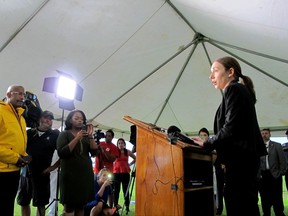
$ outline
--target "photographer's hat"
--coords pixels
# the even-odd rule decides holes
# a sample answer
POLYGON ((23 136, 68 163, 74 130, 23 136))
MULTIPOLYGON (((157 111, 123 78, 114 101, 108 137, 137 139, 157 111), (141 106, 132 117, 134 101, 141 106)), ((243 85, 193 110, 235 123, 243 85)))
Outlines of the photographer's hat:
POLYGON ((45 110, 47 111, 42 112, 41 118, 42 117, 51 117, 51 119, 54 119, 54 116, 52 112, 45 110))

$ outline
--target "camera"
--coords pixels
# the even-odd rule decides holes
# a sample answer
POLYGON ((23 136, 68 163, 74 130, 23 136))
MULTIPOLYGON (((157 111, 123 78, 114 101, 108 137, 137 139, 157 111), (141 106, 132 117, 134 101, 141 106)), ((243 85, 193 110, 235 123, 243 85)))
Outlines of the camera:
POLYGON ((93 135, 95 141, 99 146, 100 143, 100 139, 105 138, 105 136, 104 132, 102 132, 99 128, 97 131, 96 129, 93 135))
POLYGON ((27 91, 25 93, 25 97, 23 107, 25 110, 25 112, 23 114, 24 117, 26 122, 27 127, 29 127, 34 128, 38 126, 42 111, 40 104, 36 95, 31 92, 27 91))
POLYGON ((31 92, 27 91, 25 93, 25 102, 27 100, 31 101, 35 101, 36 102, 37 100, 37 96, 31 92))
POLYGON ((30 163, 32 161, 32 157, 29 155, 25 156, 22 157, 22 158, 25 162, 30 163))

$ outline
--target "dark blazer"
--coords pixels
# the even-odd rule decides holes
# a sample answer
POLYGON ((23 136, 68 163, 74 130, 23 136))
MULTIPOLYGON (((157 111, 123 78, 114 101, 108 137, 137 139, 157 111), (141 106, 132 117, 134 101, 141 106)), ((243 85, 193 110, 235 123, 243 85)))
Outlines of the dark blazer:
POLYGON ((214 123, 214 131, 215 135, 209 139, 204 143, 204 147, 208 149, 216 149, 219 159, 223 164, 232 163, 239 163, 239 159, 244 159, 248 156, 252 158, 259 157, 267 154, 266 148, 261 135, 257 119, 253 98, 245 86, 233 80, 225 89, 222 101, 216 113, 214 123))
MULTIPOLYGON (((286 160, 284 152, 280 143, 275 142, 270 140, 269 142, 268 157, 268 162, 270 171, 274 178, 277 178, 285 174, 286 170, 286 160)), ((266 161, 265 157, 267 156, 262 156, 260 166, 261 170, 265 170, 266 168, 266 161)))

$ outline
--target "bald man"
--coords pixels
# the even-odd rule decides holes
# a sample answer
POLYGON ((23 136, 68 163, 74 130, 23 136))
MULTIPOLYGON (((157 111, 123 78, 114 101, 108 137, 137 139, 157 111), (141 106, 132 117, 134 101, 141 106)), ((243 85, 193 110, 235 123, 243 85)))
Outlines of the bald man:
POLYGON ((26 123, 24 118, 22 115, 24 111, 22 107, 25 96, 25 91, 24 87, 17 85, 12 85, 8 87, 4 101, 0 101, 0 215, 10 216, 14 216, 14 202, 16 195, 18 187, 20 174, 20 167, 24 166, 28 164, 28 160, 23 156, 27 156, 26 149, 27 136, 26 133, 26 123))

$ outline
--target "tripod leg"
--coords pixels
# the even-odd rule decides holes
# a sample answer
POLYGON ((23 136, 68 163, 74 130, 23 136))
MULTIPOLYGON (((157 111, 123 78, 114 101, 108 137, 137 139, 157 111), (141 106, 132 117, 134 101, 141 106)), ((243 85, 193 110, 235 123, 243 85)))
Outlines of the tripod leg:
POLYGON ((59 176, 60 172, 60 168, 59 166, 57 170, 56 183, 56 189, 55 198, 46 206, 45 210, 46 210, 50 207, 53 207, 53 211, 51 208, 50 211, 48 213, 49 216, 52 212, 52 215, 57 216, 58 216, 58 209, 59 193, 59 180, 60 182, 59 176), (54 206, 51 205, 55 204, 54 205, 54 206))
MULTIPOLYGON (((127 197, 129 193, 129 203, 128 206, 125 207, 129 209, 131 199, 133 191, 134 184, 135 178, 135 174, 136 164, 134 164, 133 167, 132 172, 130 173, 132 173, 127 189, 124 196, 124 199, 125 200, 125 196, 126 197, 127 197), (131 184, 132 182, 132 185, 130 193, 129 192, 131 184), (133 176, 134 174, 134 178, 133 176)), ((123 213, 124 207, 123 209, 122 207, 121 216, 123 213)), ((124 202, 124 203, 123 207, 125 205, 125 201, 124 202)), ((125 213, 128 214, 128 211, 125 213)))
POLYGON ((59 194, 60 179, 59 177, 60 175, 60 165, 57 170, 57 179, 56 194, 55 209, 55 216, 58 216, 58 208, 59 194))

